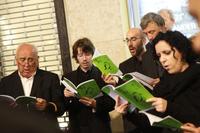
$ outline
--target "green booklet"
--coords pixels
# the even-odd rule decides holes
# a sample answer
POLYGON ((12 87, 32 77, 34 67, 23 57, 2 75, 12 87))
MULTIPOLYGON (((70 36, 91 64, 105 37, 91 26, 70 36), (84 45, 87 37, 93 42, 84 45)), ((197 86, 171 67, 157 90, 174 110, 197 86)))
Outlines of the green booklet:
MULTIPOLYGON (((118 94, 115 90, 114 91, 115 87, 111 85, 107 85, 103 87, 102 90, 102 91, 108 95, 113 99, 115 100, 118 95, 118 94)), ((130 112, 134 111, 135 107, 134 105, 130 104, 128 106, 128 110, 126 111, 130 112)), ((119 102, 121 102, 118 104, 122 104, 127 103, 127 99, 126 101, 123 97, 119 96, 120 98, 119 102)))
MULTIPOLYGON (((141 83, 134 79, 131 79, 126 82, 116 87, 113 87, 113 89, 118 95, 122 97, 134 106, 140 110, 147 110, 152 108, 152 107, 151 103, 146 102, 146 100, 154 96, 147 90, 146 89, 141 83)), ((106 86, 102 88, 102 92, 103 91, 106 93, 108 89, 105 89, 109 87, 108 86, 106 86)))
POLYGON ((152 83, 153 83, 155 79, 152 78, 138 72, 131 72, 133 73, 128 73, 122 76, 119 77, 121 78, 125 81, 127 81, 131 79, 134 79, 138 81, 144 85, 145 86, 152 90, 153 90, 153 88, 152 83))
POLYGON ((71 81, 66 78, 64 78, 61 82, 67 89, 75 94, 76 94, 76 95, 78 98, 83 97, 94 98, 98 97, 102 95, 101 91, 99 87, 94 79, 88 80, 79 84, 78 86, 75 86, 71 81))
POLYGON ((24 104, 35 104, 36 102, 36 97, 30 96, 19 96, 15 98, 11 96, 7 95, 0 95, 0 102, 4 104, 8 104, 9 106, 13 106, 14 107, 21 104, 21 105, 24 104))
POLYGON ((107 55, 99 55, 95 57, 93 57, 93 63, 102 73, 106 75, 109 74, 113 74, 122 75, 122 73, 119 69, 112 61, 107 55))
POLYGON ((176 119, 170 116, 167 116, 163 118, 156 116, 145 111, 140 111, 140 113, 144 113, 148 118, 151 126, 163 127, 167 128, 176 129, 180 129, 180 128, 183 124, 183 123, 176 119))

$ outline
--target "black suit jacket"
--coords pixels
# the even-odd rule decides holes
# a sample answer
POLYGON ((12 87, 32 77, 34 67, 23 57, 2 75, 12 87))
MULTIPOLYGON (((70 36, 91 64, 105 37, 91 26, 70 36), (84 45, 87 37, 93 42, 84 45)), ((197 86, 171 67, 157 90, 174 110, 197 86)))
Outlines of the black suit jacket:
MULTIPOLYGON (((96 98, 95 97, 96 103, 96 107, 95 112, 93 112, 91 107, 86 106, 83 104, 79 102, 77 98, 66 98, 65 101, 66 109, 69 113, 69 132, 72 133, 111 133, 110 122, 109 111, 113 110, 115 101, 105 94, 103 96, 96 98)), ((91 70, 90 70, 86 73, 81 70, 80 67, 76 70, 63 76, 65 77, 74 83, 76 86, 82 82, 91 79, 95 79, 100 88, 104 86, 105 84, 101 77, 101 73, 97 67, 92 66, 91 70)))
POLYGON ((130 57, 130 58, 119 64, 119 68, 122 72, 124 74, 133 72, 137 71, 142 73, 142 66, 141 68, 142 62, 140 61, 135 57, 130 57))
MULTIPOLYGON (((45 71, 40 69, 37 69, 36 74, 34 77, 33 85, 31 90, 31 94, 30 95, 38 98, 42 98, 46 100, 48 101, 46 102, 52 102, 56 104, 58 110, 55 113, 55 109, 53 105, 49 103, 45 111, 38 111, 32 107, 30 111, 30 108, 27 110, 22 109, 24 110, 22 111, 28 111, 32 112, 36 113, 36 114, 50 122, 55 126, 56 124, 58 127, 57 120, 57 116, 58 116, 62 115, 64 111, 63 98, 64 98, 61 90, 60 85, 59 79, 57 75, 50 72, 45 71)), ((24 93, 22 83, 18 74, 18 71, 16 71, 14 72, 8 76, 3 78, 2 79, 0 83, 0 94, 9 95, 15 98, 18 96, 24 95, 24 93)))

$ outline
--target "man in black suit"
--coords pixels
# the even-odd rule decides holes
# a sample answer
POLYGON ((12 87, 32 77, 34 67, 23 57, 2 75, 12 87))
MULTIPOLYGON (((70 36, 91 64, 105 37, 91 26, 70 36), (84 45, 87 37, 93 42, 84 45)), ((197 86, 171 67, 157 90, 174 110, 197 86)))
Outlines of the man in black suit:
MULTIPOLYGON (((74 96, 75 95, 66 88, 64 90, 66 110, 69 112, 69 133, 111 133, 110 121, 109 112, 114 109, 114 104, 115 104, 114 100, 105 94, 102 96, 95 98, 81 97, 80 99, 74 96)), ((102 88, 105 84, 105 83, 101 77, 102 74, 98 68, 93 65, 92 64, 92 59, 94 52, 94 47, 92 43, 89 39, 85 38, 83 38, 76 41, 73 46, 73 57, 79 65, 79 67, 74 71, 63 76, 65 77, 74 83, 76 86, 82 82, 86 81, 90 79, 94 79, 96 81, 100 88, 102 88)))
MULTIPOLYGON (((30 104, 24 106, 18 105, 17 108, 21 111, 29 112, 31 116, 33 114, 37 114, 39 117, 44 119, 47 123, 51 123, 50 127, 48 126, 47 128, 52 128, 53 131, 56 127, 58 130, 59 126, 58 128, 57 116, 58 116, 62 115, 64 111, 64 107, 62 103, 64 96, 63 98, 62 92, 60 88, 60 84, 59 79, 57 75, 50 72, 39 69, 38 54, 37 49, 33 45, 24 43, 19 46, 16 51, 16 62, 18 69, 19 70, 17 70, 11 74, 3 78, 2 79, 0 83, 0 94, 9 95, 15 98, 19 96, 25 95, 26 96, 32 96, 36 97, 36 102, 37 103, 28 105, 30 104)), ((40 124, 42 124, 46 125, 44 122, 40 124)))
MULTIPOLYGON (((152 56, 147 56, 146 50, 145 52, 144 46, 146 42, 146 38, 141 29, 137 28, 131 28, 127 33, 126 39, 127 45, 132 56, 130 58, 119 64, 119 68, 122 72, 124 74, 136 71, 151 77, 154 78, 158 78, 158 73, 157 67, 154 61, 152 56)), ((124 127, 124 129, 125 133, 126 133, 136 132, 134 133, 140 132, 135 127, 132 122, 130 122, 125 118, 127 117, 123 117, 124 127)))
MULTIPOLYGON (((159 82, 159 78, 162 76, 163 70, 161 67, 154 59, 151 46, 151 41, 156 37, 159 32, 164 32, 166 31, 165 27, 165 23, 163 18, 159 15, 154 13, 149 12, 151 13, 148 13, 142 17, 140 25, 142 29, 134 28, 130 29, 127 33, 126 41, 130 51, 132 57, 123 62, 119 65, 119 67, 123 74, 132 72, 136 71, 155 79, 154 85, 159 82), (146 43, 145 34, 150 42, 146 43)), ((142 132, 136 129, 135 131, 133 124, 127 120, 125 115, 125 117, 123 117, 124 121, 125 132, 127 133, 136 132, 142 132)))
POLYGON ((141 72, 140 67, 141 69, 142 62, 141 64, 142 58, 143 53, 144 55, 145 50, 143 46, 145 44, 146 40, 144 35, 140 29, 138 28, 131 28, 127 33, 126 38, 126 42, 132 57, 131 57, 123 62, 119 64, 119 68, 122 72, 123 74, 132 72, 137 71, 141 72))

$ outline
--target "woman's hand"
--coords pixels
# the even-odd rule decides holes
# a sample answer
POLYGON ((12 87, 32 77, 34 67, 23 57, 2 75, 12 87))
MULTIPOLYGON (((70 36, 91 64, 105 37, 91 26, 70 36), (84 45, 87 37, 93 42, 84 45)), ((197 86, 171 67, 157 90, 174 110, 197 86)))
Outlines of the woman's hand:
POLYGON ((183 133, 200 133, 200 127, 195 127, 195 125, 191 123, 187 123, 183 125, 182 124, 181 128, 183 131, 183 133))
POLYGON ((167 107, 167 100, 166 100, 162 98, 153 97, 153 98, 146 99, 148 100, 146 101, 152 103, 152 106, 155 107, 156 111, 161 112, 165 112, 167 107))

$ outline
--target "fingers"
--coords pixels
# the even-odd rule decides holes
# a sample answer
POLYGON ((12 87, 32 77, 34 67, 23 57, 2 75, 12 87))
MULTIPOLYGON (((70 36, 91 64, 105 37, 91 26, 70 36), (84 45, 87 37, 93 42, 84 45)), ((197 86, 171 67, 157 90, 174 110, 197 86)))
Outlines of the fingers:
POLYGON ((193 124, 191 125, 185 125, 181 126, 181 128, 183 131, 183 133, 200 133, 200 132, 199 128, 196 128, 193 124))
POLYGON ((45 110, 45 109, 47 105, 47 101, 44 99, 40 98, 36 98, 36 104, 35 105, 38 110, 45 110))
POLYGON ((121 104, 120 102, 120 98, 118 95, 115 100, 116 101, 115 106, 115 110, 118 112, 123 114, 127 112, 126 111, 128 107, 128 102, 121 104))
POLYGON ((148 102, 152 103, 152 106, 155 107, 156 111, 161 112, 165 112, 167 107, 167 101, 165 99, 161 98, 153 97, 154 98, 150 98, 145 101, 148 102))
POLYGON ((149 84, 152 85, 153 87, 160 82, 160 78, 156 78, 149 84))
POLYGON ((95 108, 96 106, 96 100, 92 98, 85 97, 81 97, 79 100, 79 102, 80 102, 85 105, 91 107, 95 108))
POLYGON ((74 97, 75 95, 75 94, 65 88, 64 91, 64 96, 67 97, 74 97))
POLYGON ((102 77, 105 83, 106 82, 108 84, 110 84, 114 86, 116 86, 116 85, 118 81, 119 80, 117 76, 112 75, 108 74, 109 75, 102 75, 102 77))

